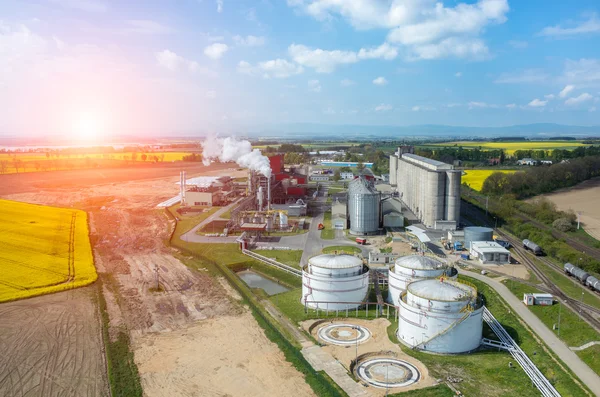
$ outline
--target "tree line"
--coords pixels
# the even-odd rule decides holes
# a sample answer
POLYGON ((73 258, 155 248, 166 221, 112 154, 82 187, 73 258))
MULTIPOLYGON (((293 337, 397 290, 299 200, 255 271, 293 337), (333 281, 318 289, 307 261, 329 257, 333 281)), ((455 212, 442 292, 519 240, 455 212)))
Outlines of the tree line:
POLYGON ((600 156, 589 156, 585 157, 577 158, 545 167, 533 167, 511 174, 499 172, 494 172, 483 182, 482 193, 497 196, 512 195, 518 199, 530 197, 537 195, 551 192, 561 188, 570 187, 594 177, 600 176, 600 156))

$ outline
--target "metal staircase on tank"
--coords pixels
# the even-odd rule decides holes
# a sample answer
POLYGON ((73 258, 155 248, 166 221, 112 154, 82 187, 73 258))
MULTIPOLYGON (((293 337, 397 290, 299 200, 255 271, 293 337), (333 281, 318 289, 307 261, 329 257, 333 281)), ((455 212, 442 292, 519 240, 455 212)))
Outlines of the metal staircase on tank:
POLYGON ((438 338, 446 334, 452 330, 470 317, 472 312, 472 307, 471 309, 469 304, 465 308, 461 309, 461 312, 464 312, 463 316, 457 321, 452 324, 447 328, 439 332, 430 338, 418 344, 413 347, 415 349, 419 349, 420 347, 425 345, 433 340, 438 338))

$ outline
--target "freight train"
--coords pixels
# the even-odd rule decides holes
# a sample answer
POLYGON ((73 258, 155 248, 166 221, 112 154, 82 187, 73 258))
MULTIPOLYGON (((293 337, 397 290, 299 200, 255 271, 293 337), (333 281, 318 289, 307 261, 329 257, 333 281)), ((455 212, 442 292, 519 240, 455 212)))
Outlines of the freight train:
POLYGON ((537 256, 541 256, 544 254, 542 249, 538 245, 531 241, 527 239, 523 240, 523 247, 527 250, 529 250, 537 256))
POLYGON ((564 266, 564 272, 568 275, 573 277, 579 280, 581 284, 585 285, 589 288, 597 292, 600 292, 600 281, 597 277, 592 276, 587 272, 580 268, 570 263, 566 263, 564 266))

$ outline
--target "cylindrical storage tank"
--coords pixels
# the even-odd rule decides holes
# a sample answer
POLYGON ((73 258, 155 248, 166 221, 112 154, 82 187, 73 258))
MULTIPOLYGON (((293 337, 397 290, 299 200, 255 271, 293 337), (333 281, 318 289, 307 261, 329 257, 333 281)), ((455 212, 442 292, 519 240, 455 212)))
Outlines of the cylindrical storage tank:
POLYGON ((397 175, 398 157, 395 156, 397 155, 391 155, 390 158, 389 165, 390 185, 392 186, 396 186, 397 184, 397 175))
MULTIPOLYGON (((449 268, 447 264, 433 257, 418 255, 409 255, 407 256, 399 257, 391 268, 388 274, 388 302, 393 304, 399 306, 401 293, 407 289, 408 285, 415 281, 439 277, 445 274, 449 268)), ((456 279, 456 271, 452 277, 456 279)))
POLYGON ((451 171, 446 171, 446 190, 445 211, 446 209, 445 219, 449 221, 458 221, 460 217, 460 197, 461 175, 462 171, 456 170, 451 171))
POLYGON ((582 283, 585 283, 588 277, 589 279, 590 275, 590 274, 582 269, 578 268, 579 267, 574 267, 572 270, 571 274, 576 278, 582 283))
POLYGON ((370 188, 366 179, 359 177, 349 183, 348 196, 348 211, 350 223, 350 233, 354 235, 367 235, 377 233, 379 229, 380 209, 380 193, 370 188))
POLYGON ((272 231, 273 229, 273 217, 269 216, 267 216, 266 219, 266 230, 268 231, 272 231))
POLYGON ((576 267, 573 264, 569 263, 565 263, 564 265, 564 269, 565 273, 572 274, 572 269, 576 267))
POLYGON ((369 285, 369 269, 360 258, 350 255, 338 255, 324 254, 309 259, 308 263, 302 270, 302 294, 301 303, 311 308, 318 308, 322 310, 342 310, 355 308, 360 306, 367 296, 369 285))
POLYGON ((469 352, 478 348, 482 339, 483 319, 483 305, 475 287, 461 282, 444 279, 430 279, 413 282, 409 285, 406 292, 401 295, 399 314, 399 327, 397 333, 399 340, 406 345, 424 351, 448 354, 469 352))
POLYGON ((288 225, 288 217, 284 212, 280 212, 280 227, 283 228, 287 227, 288 225))
POLYGON ((467 250, 471 250, 471 242, 476 241, 493 241, 493 229, 486 227, 481 227, 472 226, 464 228, 464 245, 467 250))
POLYGON ((524 240, 523 241, 523 246, 527 249, 531 250, 535 255, 541 255, 542 253, 542 249, 535 243, 527 239, 526 239, 524 240))

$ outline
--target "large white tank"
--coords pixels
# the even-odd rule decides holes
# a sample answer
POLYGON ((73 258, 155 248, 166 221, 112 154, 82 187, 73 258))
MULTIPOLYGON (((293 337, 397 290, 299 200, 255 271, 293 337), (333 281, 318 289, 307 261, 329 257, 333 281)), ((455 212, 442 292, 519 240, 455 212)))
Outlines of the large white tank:
POLYGON ((401 295, 399 315, 399 326, 397 334, 399 340, 410 347, 430 352, 451 354, 469 352, 479 347, 482 337, 482 320, 483 306, 475 287, 462 282, 444 279, 430 279, 411 283, 408 287, 406 292, 401 295))
POLYGON ((316 308, 327 310, 344 310, 358 307, 366 298, 369 286, 369 269, 360 258, 350 255, 338 255, 324 254, 309 259, 308 264, 302 270, 302 294, 301 303, 311 308, 316 308))
POLYGON ((405 291, 410 283, 420 280, 437 278, 443 275, 452 279, 456 279, 458 273, 456 269, 437 259, 432 257, 419 255, 409 255, 398 258, 388 272, 388 302, 393 304, 399 306, 401 293, 405 291))

